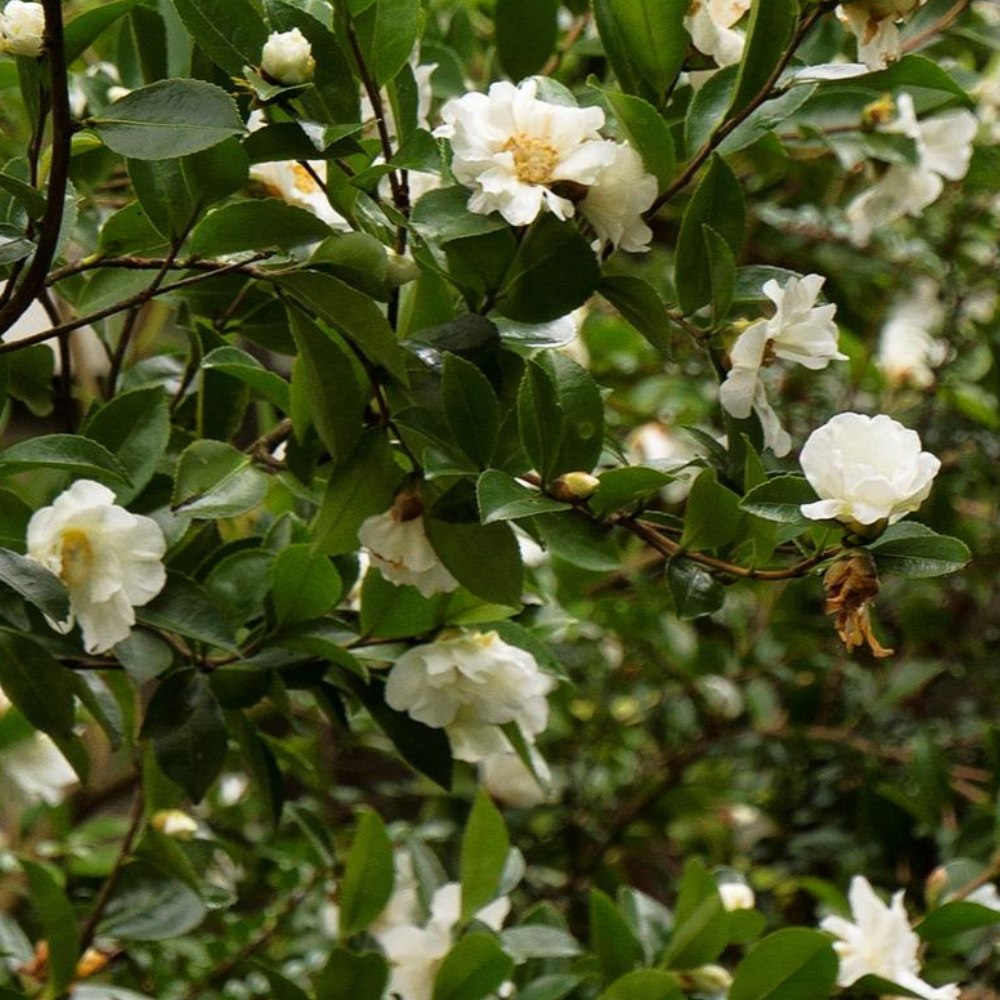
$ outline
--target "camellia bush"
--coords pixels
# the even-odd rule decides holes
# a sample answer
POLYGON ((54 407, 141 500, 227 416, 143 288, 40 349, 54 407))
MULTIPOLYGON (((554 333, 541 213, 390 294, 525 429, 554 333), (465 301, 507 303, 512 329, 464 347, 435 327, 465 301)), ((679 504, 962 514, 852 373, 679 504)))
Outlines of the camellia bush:
POLYGON ((0 1000, 251 1000, 722 1000, 821 1000, 827 996, 981 1000, 1000 997, 998 854, 1000 451, 1000 4, 978 0, 6 0, 0 29, 0 1000))

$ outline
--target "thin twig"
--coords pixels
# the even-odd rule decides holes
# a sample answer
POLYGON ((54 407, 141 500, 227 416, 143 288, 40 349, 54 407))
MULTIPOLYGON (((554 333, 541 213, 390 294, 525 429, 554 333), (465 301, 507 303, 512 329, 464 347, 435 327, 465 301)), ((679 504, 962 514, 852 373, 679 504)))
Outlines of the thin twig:
POLYGON ((147 258, 135 256, 101 257, 89 257, 66 265, 51 272, 45 281, 50 286, 70 277, 91 270, 101 268, 116 268, 130 270, 159 270, 170 259, 169 270, 209 272, 225 269, 229 271, 236 270, 255 278, 267 278, 270 273, 255 266, 255 262, 261 261, 273 255, 272 251, 261 251, 239 265, 235 265, 230 261, 221 261, 199 258, 147 258))

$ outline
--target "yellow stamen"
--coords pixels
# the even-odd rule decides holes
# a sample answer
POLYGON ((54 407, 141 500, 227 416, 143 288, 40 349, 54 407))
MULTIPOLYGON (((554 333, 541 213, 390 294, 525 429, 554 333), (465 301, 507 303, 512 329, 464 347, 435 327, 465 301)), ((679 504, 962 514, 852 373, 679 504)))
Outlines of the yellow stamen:
POLYGON ((559 152, 552 144, 543 139, 519 131, 513 135, 503 147, 503 151, 512 151, 514 160, 515 172, 519 180, 531 184, 547 184, 553 181, 553 172, 559 161, 559 152))
POLYGON ((312 194, 321 190, 312 175, 301 164, 297 163, 293 165, 292 170, 294 177, 294 185, 297 190, 304 194, 312 194))
POLYGON ((69 529, 62 532, 61 567, 60 578, 70 587, 77 586, 84 582, 91 574, 93 558, 93 551, 87 534, 79 529, 69 529))

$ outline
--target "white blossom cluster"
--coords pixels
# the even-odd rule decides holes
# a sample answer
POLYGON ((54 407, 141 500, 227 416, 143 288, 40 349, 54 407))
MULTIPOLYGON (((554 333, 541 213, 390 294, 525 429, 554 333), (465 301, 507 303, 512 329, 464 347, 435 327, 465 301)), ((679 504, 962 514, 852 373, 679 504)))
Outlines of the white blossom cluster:
POLYGON ((898 26, 907 16, 924 4, 927 0, 848 0, 837 8, 837 14, 857 39, 858 58, 871 70, 882 70, 902 56, 902 40, 898 26))

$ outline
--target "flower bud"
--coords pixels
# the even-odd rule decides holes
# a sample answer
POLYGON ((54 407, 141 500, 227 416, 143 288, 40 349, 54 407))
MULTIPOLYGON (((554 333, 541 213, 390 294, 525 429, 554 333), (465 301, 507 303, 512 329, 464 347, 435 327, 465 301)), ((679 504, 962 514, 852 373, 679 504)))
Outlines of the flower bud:
POLYGON ((404 254, 399 254, 391 250, 387 253, 387 277, 390 284, 395 288, 416 280, 420 275, 420 268, 413 259, 404 254))
POLYGON ((727 969, 717 964, 708 964, 687 972, 685 977, 696 991, 707 994, 718 994, 728 990, 732 986, 733 978, 727 969))
POLYGON ((738 881, 725 881, 717 886, 725 911, 750 910, 754 908, 756 901, 755 894, 752 888, 744 882, 738 881))
POLYGON ((182 840, 190 840, 198 830, 197 822, 189 815, 179 809, 166 809, 156 812, 151 819, 151 824, 153 828, 167 836, 182 840))
POLYGON ((589 473, 580 471, 566 473, 554 480, 549 489, 550 494, 556 499, 570 502, 586 500, 594 494, 600 485, 600 480, 589 473))
POLYGON ((41 55, 45 25, 44 9, 40 3, 11 0, 6 5, 0 15, 0 48, 13 54, 31 57, 37 57, 41 55))
POLYGON ((289 31, 271 33, 262 50, 261 69, 265 76, 278 83, 290 86, 306 83, 312 79, 315 68, 315 61, 311 53, 311 44, 297 27, 289 31))
POLYGON ((925 893, 928 907, 936 907, 941 901, 943 895, 950 882, 947 870, 942 866, 938 866, 930 873, 925 882, 925 893))

